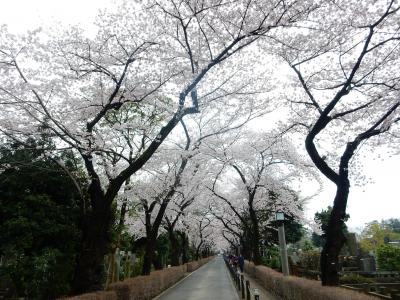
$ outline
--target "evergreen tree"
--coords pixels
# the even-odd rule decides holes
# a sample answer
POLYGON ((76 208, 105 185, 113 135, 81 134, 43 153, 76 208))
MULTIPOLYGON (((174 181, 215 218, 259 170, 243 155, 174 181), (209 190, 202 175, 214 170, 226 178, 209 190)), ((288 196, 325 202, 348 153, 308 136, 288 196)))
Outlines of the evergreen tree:
MULTIPOLYGON (((324 247, 326 240, 326 234, 330 217, 332 211, 332 207, 328 206, 326 210, 321 210, 321 212, 316 212, 314 218, 316 222, 321 224, 321 229, 323 233, 319 235, 315 233, 312 234, 312 240, 315 246, 318 247, 324 247)), ((344 222, 348 220, 350 216, 346 214, 343 220, 343 227, 342 229, 344 233, 348 233, 347 226, 344 222)))
POLYGON ((71 153, 65 154, 57 158, 51 158, 44 155, 44 151, 51 149, 51 145, 44 139, 40 145, 31 140, 23 144, 15 143, 3 144, 0 148, 0 254, 3 258, 3 263, 0 268, 2 278, 11 282, 14 296, 28 297, 30 299, 51 299, 69 292, 70 284, 73 274, 80 237, 79 221, 82 215, 82 195, 77 188, 77 179, 72 180, 71 175, 80 176, 83 185, 83 178, 78 169, 71 153))

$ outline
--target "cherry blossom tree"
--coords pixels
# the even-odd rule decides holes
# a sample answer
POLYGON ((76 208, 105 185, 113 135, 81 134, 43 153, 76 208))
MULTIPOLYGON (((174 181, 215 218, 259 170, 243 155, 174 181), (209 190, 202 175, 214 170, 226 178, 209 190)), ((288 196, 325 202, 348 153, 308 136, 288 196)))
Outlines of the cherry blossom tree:
MULTIPOLYGON (((183 119, 181 123, 185 139, 182 143, 170 140, 154 158, 145 169, 148 173, 138 185, 132 190, 134 199, 139 199, 141 209, 145 215, 139 214, 145 227, 146 237, 146 246, 142 274, 149 274, 154 255, 157 238, 161 224, 167 230, 172 246, 173 265, 179 265, 177 238, 174 231, 179 219, 187 208, 200 196, 202 181, 207 175, 208 158, 201 155, 201 150, 208 139, 238 130, 249 121, 264 113, 264 104, 260 107, 251 104, 247 114, 244 106, 237 103, 234 109, 222 111, 211 108, 205 108, 198 116, 188 119, 192 126, 187 126, 183 119)), ((235 100, 227 99, 228 103, 235 100)), ((250 100, 244 102, 247 106, 250 100)), ((224 99, 217 102, 227 101, 224 99)))
POLYGON ((309 21, 302 24, 303 29, 294 30, 290 40, 285 38, 280 39, 282 57, 287 61, 299 81, 291 86, 297 93, 287 96, 297 115, 293 122, 306 128, 305 147, 317 169, 336 185, 336 193, 327 231, 327 240, 321 255, 322 285, 339 285, 338 255, 345 241, 345 237, 342 230, 346 214, 346 209, 350 186, 350 175, 358 171, 351 165, 357 162, 354 158, 362 145, 374 146, 391 140, 390 132, 397 129, 396 123, 400 120, 399 82, 398 71, 400 61, 399 8, 397 1, 366 1, 362 3, 350 1, 341 1, 327 2, 320 11, 326 17, 322 23, 317 15, 310 16, 309 21), (335 149, 329 150, 328 144, 334 145, 335 149))
POLYGON ((189 170, 187 170, 189 174, 184 179, 181 185, 175 194, 167 210, 164 215, 164 220, 163 225, 168 234, 171 246, 171 265, 176 266, 180 264, 179 258, 181 253, 183 257, 182 259, 183 263, 187 262, 188 257, 184 251, 185 247, 179 247, 179 243, 178 236, 183 244, 188 237, 184 234, 187 227, 184 221, 186 214, 191 211, 191 208, 195 201, 201 201, 200 197, 201 197, 203 191, 202 186, 202 181, 206 174, 206 169, 203 165, 207 165, 207 161, 196 159, 193 167, 189 170), (201 170, 200 165, 202 165, 201 170))
POLYGON ((209 188, 215 199, 213 213, 222 223, 231 236, 239 239, 244 244, 243 236, 239 232, 244 230, 244 234, 249 236, 248 240, 254 264, 261 264, 260 244, 261 240, 261 227, 265 227, 274 219, 275 211, 281 209, 287 214, 298 219, 303 219, 301 207, 302 203, 291 190, 290 183, 301 176, 311 176, 312 172, 305 161, 297 153, 289 141, 279 134, 259 134, 246 132, 245 137, 238 140, 227 148, 222 146, 214 157, 221 163, 220 170, 215 177, 209 188), (228 215, 223 216, 228 211, 228 215))
MULTIPOLYGON (((150 274, 151 266, 153 260, 157 237, 168 206, 182 184, 181 183, 186 168, 189 162, 190 156, 185 153, 181 157, 174 161, 171 153, 160 152, 156 155, 161 155, 168 158, 168 161, 162 164, 156 159, 157 165, 151 169, 147 169, 149 175, 142 179, 141 182, 137 183, 133 191, 134 197, 140 201, 140 206, 144 213, 144 222, 146 237, 146 243, 142 274, 146 275, 150 274)), ((184 152, 188 151, 190 146, 190 138, 187 134, 187 140, 184 148, 184 152)), ((182 120, 182 125, 187 132, 186 127, 182 120)), ((189 205, 191 200, 188 200, 187 205, 189 205)), ((192 173, 197 171, 192 169, 192 173)))
MULTIPOLYGON (((168 234, 171 246, 171 266, 177 266, 180 264, 179 257, 183 248, 179 246, 179 236, 182 240, 182 244, 184 242, 185 236, 180 235, 178 232, 184 232, 180 226, 182 222, 180 219, 181 216, 185 214, 185 210, 191 205, 194 200, 193 196, 192 198, 187 199, 183 197, 180 200, 174 201, 174 208, 171 208, 172 214, 167 214, 164 218, 165 222, 164 223, 164 227, 168 234)), ((183 263, 187 263, 187 254, 183 255, 185 251, 182 251, 182 255, 186 257, 182 259, 183 263)))
MULTIPOLYGON (((100 15, 98 23, 99 31, 95 38, 87 38, 79 28, 72 28, 63 32, 56 30, 51 34, 38 30, 21 37, 12 36, 5 27, 1 27, 0 70, 0 98, 2 109, 0 120, 2 133, 15 139, 28 135, 34 137, 39 126, 45 126, 54 137, 59 148, 72 148, 81 156, 90 179, 88 194, 90 207, 85 218, 82 248, 77 265, 74 288, 75 293, 101 288, 103 258, 109 244, 109 230, 112 219, 111 207, 121 188, 131 176, 143 167, 184 116, 196 113, 219 97, 234 90, 230 79, 244 74, 244 65, 251 63, 238 54, 245 53, 245 48, 270 31, 293 24, 315 8, 313 1, 190 1, 170 1, 144 1, 119 8, 117 13, 100 15), (121 133, 106 120, 109 114, 129 106, 135 110, 154 102, 165 115, 154 129, 146 132, 146 143, 140 145, 132 155, 127 145, 132 139, 122 142, 121 133), (113 143, 117 141, 126 145, 117 150, 113 143)), ((120 125, 118 129, 141 128, 146 131, 147 125, 128 118, 120 125)))
POLYGON ((213 252, 215 251, 217 247, 221 248, 218 237, 220 236, 220 228, 218 220, 214 218, 210 212, 208 207, 209 201, 204 201, 196 207, 192 206, 191 211, 187 213, 182 223, 185 224, 188 234, 189 241, 192 247, 194 253, 194 258, 197 260, 203 257, 209 256, 213 252))

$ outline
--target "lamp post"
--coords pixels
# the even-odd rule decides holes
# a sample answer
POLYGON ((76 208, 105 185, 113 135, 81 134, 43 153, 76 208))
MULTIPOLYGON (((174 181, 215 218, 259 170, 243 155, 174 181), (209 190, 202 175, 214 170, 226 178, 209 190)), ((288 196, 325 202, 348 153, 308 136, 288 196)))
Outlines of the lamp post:
POLYGON ((289 273, 289 269, 287 253, 285 237, 284 226, 285 217, 284 212, 280 211, 276 211, 276 221, 277 221, 279 225, 278 229, 278 233, 280 248, 281 259, 283 275, 288 277, 289 273))

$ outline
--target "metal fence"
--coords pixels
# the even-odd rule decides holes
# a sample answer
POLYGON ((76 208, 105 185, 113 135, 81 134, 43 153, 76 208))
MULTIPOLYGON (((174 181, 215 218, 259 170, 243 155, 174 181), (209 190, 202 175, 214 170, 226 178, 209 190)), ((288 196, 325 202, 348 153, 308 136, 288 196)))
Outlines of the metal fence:
POLYGON ((252 289, 250 286, 250 281, 244 279, 244 275, 237 270, 233 265, 231 265, 226 257, 224 257, 224 260, 226 265, 238 291, 241 296, 242 299, 251 300, 261 300, 260 297, 258 289, 254 288, 252 289))

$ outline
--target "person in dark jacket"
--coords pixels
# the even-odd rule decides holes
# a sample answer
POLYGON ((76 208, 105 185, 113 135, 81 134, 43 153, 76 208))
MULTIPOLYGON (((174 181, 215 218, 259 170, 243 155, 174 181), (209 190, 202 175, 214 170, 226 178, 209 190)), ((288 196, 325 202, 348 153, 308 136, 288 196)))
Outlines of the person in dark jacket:
POLYGON ((244 258, 242 254, 240 254, 238 258, 238 264, 240 269, 240 273, 241 271, 243 274, 244 268, 244 258))

